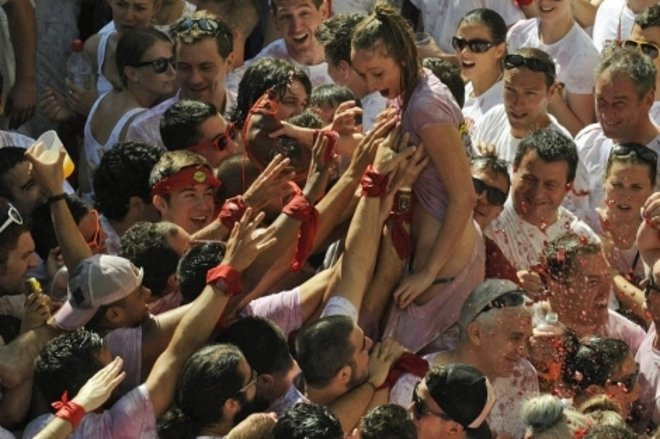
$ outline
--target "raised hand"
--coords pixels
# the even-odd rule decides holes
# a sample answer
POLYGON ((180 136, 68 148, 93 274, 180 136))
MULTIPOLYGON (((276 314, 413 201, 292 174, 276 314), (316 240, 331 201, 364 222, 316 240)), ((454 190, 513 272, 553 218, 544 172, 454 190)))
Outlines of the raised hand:
POLYGON ((41 159, 42 154, 46 147, 42 142, 36 142, 27 149, 25 156, 32 165, 33 174, 36 181, 46 193, 50 196, 59 194, 63 192, 64 177, 63 164, 66 153, 63 149, 60 149, 58 158, 53 162, 46 162, 41 159))
POLYGON ((113 361, 100 370, 85 383, 72 401, 83 407, 86 413, 94 411, 108 400, 117 386, 125 378, 126 373, 122 371, 123 361, 120 357, 116 357, 113 361))
POLYGON ((290 158, 285 158, 282 154, 277 154, 265 169, 250 186, 242 196, 246 204, 256 210, 263 208, 271 200, 276 197, 280 197, 287 194, 290 189, 289 181, 295 177, 295 173, 290 165, 290 158))
POLYGON ((274 225, 264 229, 256 230, 257 226, 263 221, 265 215, 262 211, 255 216, 253 209, 248 208, 241 219, 235 224, 228 240, 224 257, 222 263, 232 266, 236 270, 241 271, 245 270, 254 260, 259 254, 275 244, 276 238, 272 236, 275 230, 274 225))

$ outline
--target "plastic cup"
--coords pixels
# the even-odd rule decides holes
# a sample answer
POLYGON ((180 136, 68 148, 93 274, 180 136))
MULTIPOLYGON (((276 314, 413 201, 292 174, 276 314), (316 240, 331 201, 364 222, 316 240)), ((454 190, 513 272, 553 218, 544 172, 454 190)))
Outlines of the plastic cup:
POLYGON ((50 163, 57 161, 60 149, 64 150, 66 154, 64 159, 63 166, 64 178, 68 178, 73 172, 75 167, 63 144, 54 130, 49 130, 42 134, 36 141, 44 143, 44 147, 38 157, 45 162, 50 163))

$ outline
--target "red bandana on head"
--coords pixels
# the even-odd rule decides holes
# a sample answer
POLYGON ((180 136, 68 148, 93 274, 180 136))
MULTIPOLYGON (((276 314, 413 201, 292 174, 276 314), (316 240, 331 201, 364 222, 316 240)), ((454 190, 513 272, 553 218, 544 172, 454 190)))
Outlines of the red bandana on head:
POLYGON ((191 166, 181 169, 180 171, 165 178, 153 186, 151 190, 152 195, 164 196, 180 190, 187 187, 193 186, 197 184, 208 184, 215 189, 221 186, 221 182, 214 176, 208 166, 202 165, 197 166, 191 166))

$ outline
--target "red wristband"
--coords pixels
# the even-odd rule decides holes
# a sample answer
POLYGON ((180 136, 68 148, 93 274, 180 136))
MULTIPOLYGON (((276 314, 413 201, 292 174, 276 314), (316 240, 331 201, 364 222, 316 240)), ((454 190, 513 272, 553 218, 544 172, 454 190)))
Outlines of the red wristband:
POLYGON ((234 296, 241 293, 242 289, 242 281, 240 272, 231 266, 226 264, 220 264, 207 272, 206 283, 216 285, 226 293, 231 296, 234 296))
POLYGON ((328 144, 325 153, 325 157, 326 162, 330 160, 334 157, 336 148, 336 144, 338 136, 337 132, 331 130, 327 130, 315 129, 313 136, 313 144, 315 144, 320 134, 321 135, 328 139, 328 144))
POLYGON ((68 400, 68 393, 66 390, 62 395, 61 400, 51 403, 52 407, 58 410, 54 415, 69 422, 74 430, 79 425, 86 413, 83 407, 76 403, 68 400))
POLYGON ((370 164, 365 171, 361 179, 362 195, 368 197, 381 197, 386 193, 388 181, 388 175, 378 173, 370 164))
POLYGON ((391 232, 391 236, 393 244, 398 255, 401 260, 408 259, 412 253, 412 241, 409 232, 405 229, 405 224, 411 224, 413 213, 413 199, 412 192, 406 191, 398 191, 395 195, 392 209, 387 220, 387 224, 391 232))
POLYGON ((231 231, 235 223, 241 219, 247 207, 241 195, 240 195, 227 199, 223 204, 221 210, 218 216, 221 222, 227 229, 231 231))
POLYGON ((298 240, 295 254, 292 262, 291 269, 295 271, 299 270, 304 264, 311 252, 318 227, 319 215, 317 211, 304 194, 297 194, 291 200, 282 210, 283 213, 293 218, 302 222, 298 235, 298 240))

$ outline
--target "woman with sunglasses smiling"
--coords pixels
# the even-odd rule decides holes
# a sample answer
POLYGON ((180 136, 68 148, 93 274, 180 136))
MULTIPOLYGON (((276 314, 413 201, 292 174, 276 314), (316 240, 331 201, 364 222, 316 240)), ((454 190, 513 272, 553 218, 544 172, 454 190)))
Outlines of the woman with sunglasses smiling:
POLYGON ((171 95, 174 89, 174 79, 175 75, 172 43, 166 35, 155 29, 129 31, 122 36, 117 46, 116 63, 121 72, 123 86, 101 96, 94 104, 87 119, 84 130, 84 150, 79 163, 79 191, 88 198, 92 191, 92 176, 104 153, 124 139, 128 126, 137 115, 161 100, 171 95))
POLYGON ((594 121, 594 106, 593 89, 595 84, 593 72, 601 57, 589 36, 574 19, 571 8, 571 0, 534 0, 539 10, 539 17, 521 21, 510 28, 507 41, 511 50, 525 47, 532 47, 541 49, 553 57, 558 68, 558 81, 564 86, 565 92, 554 95, 549 107, 551 113, 575 136, 580 130, 594 121))
POLYGON ((642 220, 640 212, 646 201, 653 192, 656 184, 657 162, 657 153, 644 145, 634 143, 615 145, 608 158, 604 181, 605 199, 601 206, 587 214, 585 219, 592 229, 601 237, 605 254, 612 268, 612 277, 616 295, 624 312, 635 317, 639 322, 647 320, 644 310, 644 295, 638 286, 644 277, 644 265, 640 257, 636 241, 637 233, 642 220))
POLYGON ((468 127, 472 128, 487 111, 494 106, 502 103, 503 88, 502 77, 503 70, 502 61, 506 53, 506 36, 507 28, 505 22, 499 14, 491 9, 480 8, 471 11, 460 20, 455 36, 452 39, 452 45, 456 52, 462 76, 467 81, 465 87, 465 103, 463 107, 463 113, 468 127))

